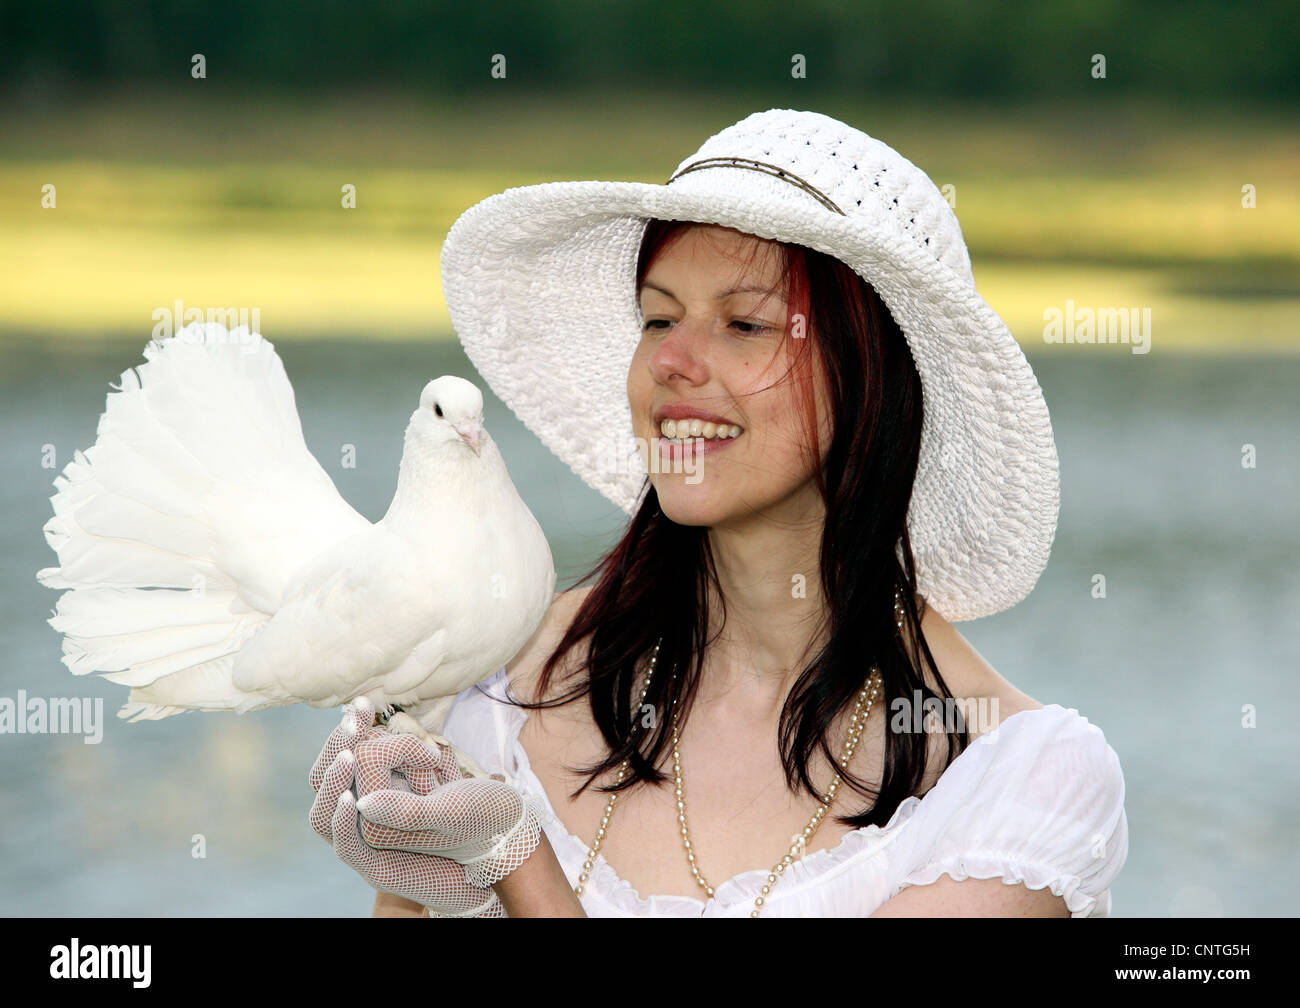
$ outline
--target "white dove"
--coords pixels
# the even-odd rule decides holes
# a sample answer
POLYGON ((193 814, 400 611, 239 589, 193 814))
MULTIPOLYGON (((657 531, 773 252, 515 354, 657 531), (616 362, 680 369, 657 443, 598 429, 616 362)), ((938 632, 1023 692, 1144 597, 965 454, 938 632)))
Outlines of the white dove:
MULTIPOLYGON (((511 480, 497 446, 482 424, 482 393, 470 382, 448 375, 427 383, 407 427, 396 491, 385 517, 373 524, 348 505, 304 442, 292 388, 272 344, 246 328, 196 323, 144 350, 147 363, 123 373, 120 389, 109 393, 94 445, 74 458, 55 481, 54 513, 43 529, 61 565, 37 572, 41 584, 65 591, 49 623, 64 635, 63 660, 75 675, 97 672, 132 689, 118 717, 154 720, 190 710, 244 712, 293 703, 337 707, 364 693, 380 712, 393 705, 405 708, 388 725, 445 744, 439 733, 456 694, 485 679, 518 653, 539 625, 552 599, 556 576, 546 537, 511 480)), ((458 753, 464 772, 486 776, 465 753, 458 753)))

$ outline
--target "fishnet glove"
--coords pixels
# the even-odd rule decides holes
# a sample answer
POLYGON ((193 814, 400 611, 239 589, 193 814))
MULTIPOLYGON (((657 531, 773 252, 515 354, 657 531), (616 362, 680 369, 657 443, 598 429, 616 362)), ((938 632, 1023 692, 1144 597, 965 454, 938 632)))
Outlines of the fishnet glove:
POLYGON ((412 735, 394 734, 367 739, 357 745, 358 810, 361 815, 361 833, 373 848, 448 858, 464 866, 464 879, 474 886, 488 888, 524 863, 540 843, 540 798, 523 794, 502 779, 461 778, 448 780, 431 789, 418 786, 411 790, 394 788, 389 780, 394 771, 435 765, 445 755, 412 735))
MULTIPOLYGON (((373 726, 374 708, 363 697, 348 707, 338 728, 330 736, 310 771, 309 782, 317 794, 309 816, 314 831, 333 846, 338 857, 360 874, 373 887, 423 904, 434 917, 505 917, 505 911, 493 889, 471 885, 458 862, 427 854, 375 850, 361 837, 355 803, 351 790, 356 777, 357 761, 351 749, 368 740, 391 737, 386 729, 373 726)), ((459 774, 454 754, 425 748, 423 752, 400 748, 395 752, 412 757, 381 780, 385 788, 412 789, 425 793, 442 783, 447 773, 459 774)), ((368 759, 368 781, 379 781, 379 761, 368 759)))

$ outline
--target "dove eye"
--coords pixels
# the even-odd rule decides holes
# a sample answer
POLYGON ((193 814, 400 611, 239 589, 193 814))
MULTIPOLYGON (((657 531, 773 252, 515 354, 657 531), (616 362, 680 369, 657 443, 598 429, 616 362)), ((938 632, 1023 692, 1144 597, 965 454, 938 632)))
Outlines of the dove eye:
POLYGON ((443 417, 443 412, 440 406, 435 403, 435 413, 439 418, 443 417))

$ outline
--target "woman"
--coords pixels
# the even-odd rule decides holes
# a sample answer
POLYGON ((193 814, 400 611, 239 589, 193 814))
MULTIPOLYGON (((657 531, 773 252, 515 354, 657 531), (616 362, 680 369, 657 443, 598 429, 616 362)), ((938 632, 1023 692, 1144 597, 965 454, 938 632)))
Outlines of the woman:
POLYGON ((1100 731, 1072 709, 1038 703, 998 676, 944 619, 973 619, 1016 604, 1044 567, 1057 520, 1057 462, 1043 396, 1011 334, 976 293, 956 219, 929 179, 888 147, 824 115, 770 109, 717 134, 665 184, 562 183, 511 190, 474 207, 455 224, 442 254, 448 305, 468 354, 497 393, 587 482, 634 513, 623 539, 586 579, 596 583, 561 594, 529 646, 485 686, 460 695, 443 733, 502 779, 454 781, 449 755, 371 726, 371 710, 351 709, 313 768, 313 823, 380 892, 375 913, 728 916, 1108 915, 1110 885, 1128 853, 1122 770, 1100 731))

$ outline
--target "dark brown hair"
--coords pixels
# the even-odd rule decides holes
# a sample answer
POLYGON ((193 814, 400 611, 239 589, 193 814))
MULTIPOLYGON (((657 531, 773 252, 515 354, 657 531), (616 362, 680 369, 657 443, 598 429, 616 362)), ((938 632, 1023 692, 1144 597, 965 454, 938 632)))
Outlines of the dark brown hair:
MULTIPOLYGON (((922 385, 904 335, 871 285, 836 258, 792 243, 754 244, 754 251, 779 250, 788 315, 782 343, 791 366, 786 377, 796 381, 813 459, 819 457, 812 368, 819 368, 828 390, 833 430, 825 464, 812 466, 826 510, 819 575, 826 606, 823 647, 803 669, 786 698, 780 717, 779 745, 789 787, 822 798, 807 772, 809 757, 817 746, 849 787, 872 800, 859 814, 835 818, 846 827, 885 826, 901 802, 921 789, 927 762, 927 732, 886 732, 885 774, 878 793, 845 772, 828 744, 827 730, 839 713, 852 706, 872 664, 880 667, 884 686, 875 704, 885 717, 894 698, 948 699, 947 689, 919 629, 923 611, 916 607, 916 579, 906 520, 919 454, 923 414, 922 385), (932 692, 909 655, 923 655, 941 692, 932 692), (894 624, 895 589, 902 589, 905 643, 894 624)), ((588 651, 569 673, 570 689, 552 699, 517 705, 530 709, 553 707, 588 695, 593 718, 609 750, 599 763, 569 770, 587 778, 570 796, 575 798, 627 758, 630 768, 622 783, 599 786, 606 793, 668 778, 655 768, 671 743, 671 718, 658 717, 646 728, 636 702, 655 642, 663 636, 646 702, 659 712, 680 708, 685 718, 697 688, 708 640, 710 582, 726 613, 706 527, 682 526, 665 517, 651 484, 619 543, 577 583, 598 579, 540 672, 535 696, 546 697, 553 676, 571 650, 590 636, 588 651)), ((693 223, 651 220, 643 236, 637 272, 638 291, 654 259, 693 223)), ((956 732, 948 732, 948 763, 970 743, 958 704, 956 732)))

